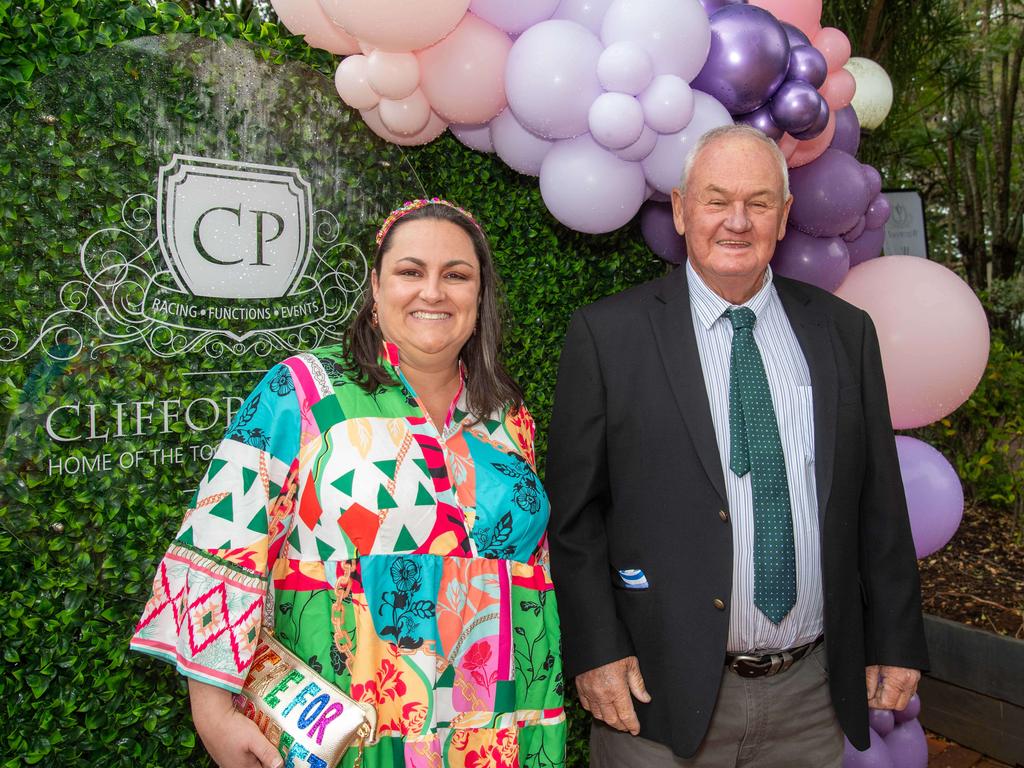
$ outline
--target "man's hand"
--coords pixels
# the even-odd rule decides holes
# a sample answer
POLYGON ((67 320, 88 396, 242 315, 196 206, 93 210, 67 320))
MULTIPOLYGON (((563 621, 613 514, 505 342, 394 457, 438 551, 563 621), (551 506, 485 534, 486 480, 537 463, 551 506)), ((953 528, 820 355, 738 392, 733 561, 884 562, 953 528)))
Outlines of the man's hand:
POLYGON ((646 704, 652 699, 646 689, 636 656, 630 656, 580 674, 576 678, 576 686, 581 704, 597 719, 620 731, 627 731, 634 736, 639 734, 640 727, 633 705, 632 696, 646 704))
POLYGON ((901 711, 905 709, 916 690, 921 674, 919 670, 885 665, 866 666, 866 682, 868 703, 871 708, 901 711))

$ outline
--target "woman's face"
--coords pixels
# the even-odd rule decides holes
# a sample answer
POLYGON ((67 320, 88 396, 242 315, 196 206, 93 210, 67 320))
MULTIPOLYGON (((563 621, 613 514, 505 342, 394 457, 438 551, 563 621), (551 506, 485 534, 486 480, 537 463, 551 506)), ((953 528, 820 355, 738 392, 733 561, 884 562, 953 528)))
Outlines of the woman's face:
POLYGON ((457 225, 443 220, 420 219, 397 225, 391 235, 390 247, 383 256, 379 271, 371 272, 372 292, 377 305, 379 323, 384 338, 398 346, 403 362, 432 369, 456 365, 460 351, 476 327, 481 283, 479 263, 469 235, 457 225))

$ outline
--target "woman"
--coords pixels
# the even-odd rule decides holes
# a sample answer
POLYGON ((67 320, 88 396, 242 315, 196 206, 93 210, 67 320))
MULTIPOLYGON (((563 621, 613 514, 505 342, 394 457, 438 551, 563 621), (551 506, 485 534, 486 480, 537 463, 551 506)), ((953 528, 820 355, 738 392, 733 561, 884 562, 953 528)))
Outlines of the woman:
MULTIPOLYGON (((496 275, 485 235, 468 212, 437 198, 407 203, 390 215, 379 232, 371 282, 344 346, 295 355, 272 369, 246 401, 204 477, 179 534, 158 569, 153 592, 131 646, 174 663, 188 680, 195 724, 211 756, 223 767, 281 765, 280 757, 250 721, 232 709, 230 692, 241 689, 253 648, 271 572, 275 636, 331 683, 377 709, 379 741, 365 748, 363 766, 561 766, 565 737, 558 624, 547 559, 548 502, 534 470, 533 425, 516 386, 498 361, 500 333, 496 275)), ((353 765, 356 749, 349 749, 344 765, 353 765)))

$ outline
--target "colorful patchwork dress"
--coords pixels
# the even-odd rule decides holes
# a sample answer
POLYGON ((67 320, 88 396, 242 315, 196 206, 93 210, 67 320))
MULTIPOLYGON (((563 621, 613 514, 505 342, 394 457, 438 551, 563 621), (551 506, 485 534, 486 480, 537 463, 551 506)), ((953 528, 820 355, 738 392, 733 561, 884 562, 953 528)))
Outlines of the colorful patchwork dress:
MULTIPOLYGON (((461 767, 556 766, 564 763, 565 727, 558 619, 550 578, 545 530, 550 506, 534 470, 533 422, 526 410, 505 410, 475 424, 461 387, 440 435, 401 373, 396 346, 385 344, 381 362, 399 383, 368 394, 344 374, 340 348, 297 355, 274 367, 246 400, 202 480, 177 537, 159 565, 151 595, 130 645, 174 664, 183 675, 232 691, 240 690, 251 661, 268 596, 266 574, 272 572, 275 633, 280 640, 336 686, 377 709, 380 740, 364 751, 363 766, 461 767)), ((349 750, 344 765, 352 765, 356 750, 349 750)))

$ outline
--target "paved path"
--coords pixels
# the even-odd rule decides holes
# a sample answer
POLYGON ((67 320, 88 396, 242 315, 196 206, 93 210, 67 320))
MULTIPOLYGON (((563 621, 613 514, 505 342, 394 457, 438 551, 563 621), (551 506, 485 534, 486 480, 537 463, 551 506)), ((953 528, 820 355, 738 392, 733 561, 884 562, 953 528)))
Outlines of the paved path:
POLYGON ((928 740, 928 747, 929 757, 928 768, 1011 768, 1006 764, 984 756, 972 750, 929 733, 928 740))

